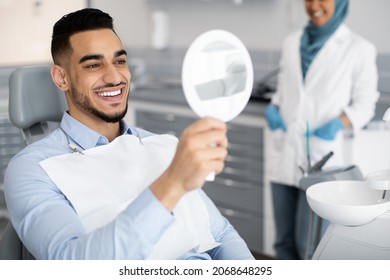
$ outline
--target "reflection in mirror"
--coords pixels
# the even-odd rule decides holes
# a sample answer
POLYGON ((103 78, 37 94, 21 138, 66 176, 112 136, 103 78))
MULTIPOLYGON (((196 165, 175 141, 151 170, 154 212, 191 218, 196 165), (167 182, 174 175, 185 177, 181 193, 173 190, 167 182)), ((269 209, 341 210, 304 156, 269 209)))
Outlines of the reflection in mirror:
POLYGON ((193 79, 196 90, 201 100, 206 100, 221 97, 227 97, 243 91, 245 87, 246 77, 246 71, 243 56, 238 49, 231 45, 221 41, 211 43, 204 48, 199 54, 197 59, 194 60, 197 65, 193 65, 196 69, 205 69, 206 71, 193 72, 193 79))
POLYGON ((253 69, 249 54, 240 40, 232 34, 223 30, 211 30, 199 36, 191 45, 187 52, 183 63, 182 76, 183 89, 187 100, 192 109, 201 117, 206 116, 211 116, 226 121, 230 120, 237 116, 245 107, 249 99, 253 85, 253 69))

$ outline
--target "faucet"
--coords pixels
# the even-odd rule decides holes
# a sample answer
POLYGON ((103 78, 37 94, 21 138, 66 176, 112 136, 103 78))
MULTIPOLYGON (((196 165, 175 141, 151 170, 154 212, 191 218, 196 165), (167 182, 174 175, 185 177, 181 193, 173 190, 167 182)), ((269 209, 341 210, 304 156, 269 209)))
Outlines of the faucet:
MULTIPOLYGON (((382 118, 382 120, 386 122, 387 123, 389 123, 390 119, 390 108, 388 108, 384 114, 382 118)), ((387 192, 386 188, 383 192, 382 197, 382 199, 384 199, 386 195, 386 190, 387 192)))
POLYGON ((388 122, 390 121, 390 108, 388 108, 384 114, 382 118, 383 121, 388 122))
MULTIPOLYGON (((382 195, 382 199, 385 199, 387 190, 390 190, 390 169, 386 169, 386 170, 375 171, 369 174, 368 173, 365 180, 370 181, 370 187, 371 187, 378 190, 383 190, 382 195)), ((390 122, 390 108, 388 108, 384 114, 382 118, 382 121, 384 121, 386 127, 390 122)))

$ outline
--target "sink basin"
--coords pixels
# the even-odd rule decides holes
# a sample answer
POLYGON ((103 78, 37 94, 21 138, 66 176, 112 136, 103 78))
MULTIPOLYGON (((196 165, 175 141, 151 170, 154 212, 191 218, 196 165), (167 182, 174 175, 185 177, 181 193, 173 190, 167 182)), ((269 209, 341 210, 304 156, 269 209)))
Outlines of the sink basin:
POLYGON ((366 177, 366 180, 370 187, 375 189, 384 190, 389 190, 390 188, 390 170, 388 169, 386 170, 376 171, 368 174, 366 177))
POLYGON ((333 223, 346 226, 357 226, 369 223, 379 216, 390 210, 390 205, 389 194, 382 200, 383 191, 371 188, 367 182, 363 181, 343 181, 329 181, 320 183, 313 185, 307 189, 306 194, 309 205, 314 212, 319 216, 333 223))

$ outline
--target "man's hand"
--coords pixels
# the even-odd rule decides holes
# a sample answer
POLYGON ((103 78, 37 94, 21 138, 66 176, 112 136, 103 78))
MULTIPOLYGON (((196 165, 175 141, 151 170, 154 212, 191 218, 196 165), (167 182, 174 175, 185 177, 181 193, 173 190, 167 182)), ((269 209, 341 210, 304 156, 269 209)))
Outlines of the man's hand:
POLYGON ((166 206, 168 210, 172 210, 176 204, 184 194, 197 188, 202 187, 208 174, 212 172, 218 173, 222 172, 224 165, 224 161, 227 155, 227 147, 228 143, 227 136, 227 127, 224 122, 211 118, 202 118, 192 124, 184 130, 180 138, 174 159, 166 171, 152 184, 151 189, 158 199, 166 206))

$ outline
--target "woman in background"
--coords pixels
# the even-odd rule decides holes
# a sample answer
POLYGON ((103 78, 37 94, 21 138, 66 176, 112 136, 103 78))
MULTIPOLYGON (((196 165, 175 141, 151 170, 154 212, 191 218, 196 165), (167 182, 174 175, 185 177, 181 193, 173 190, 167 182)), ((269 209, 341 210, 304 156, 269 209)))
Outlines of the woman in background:
POLYGON ((275 251, 277 259, 302 259, 309 257, 306 253, 307 248, 308 220, 310 209, 307 203, 304 190, 299 189, 299 181, 312 165, 332 151, 335 155, 326 163, 325 168, 345 165, 342 152, 343 130, 348 129, 355 131, 365 126, 374 116, 376 103, 380 95, 377 89, 378 77, 376 62, 376 49, 372 44, 352 31, 343 23, 347 15, 349 2, 345 0, 305 0, 305 6, 309 21, 303 29, 288 36, 283 44, 277 90, 266 110, 266 120, 272 132, 271 185, 276 231, 275 251))

